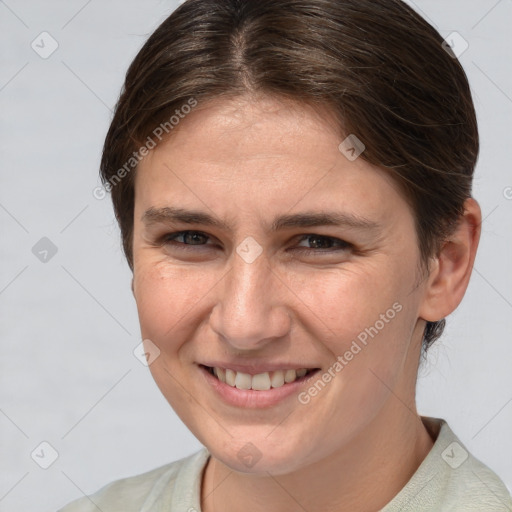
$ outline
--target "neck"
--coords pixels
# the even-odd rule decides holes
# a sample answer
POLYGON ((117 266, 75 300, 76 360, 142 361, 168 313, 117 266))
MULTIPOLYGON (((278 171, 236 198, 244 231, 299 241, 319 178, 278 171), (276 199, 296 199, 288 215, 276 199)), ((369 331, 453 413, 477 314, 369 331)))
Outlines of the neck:
POLYGON ((380 510, 396 496, 415 472, 432 447, 433 441, 415 410, 415 405, 406 407, 395 396, 391 396, 389 401, 378 416, 359 433, 350 444, 326 458, 292 473, 275 477, 268 474, 256 475, 235 472, 212 456, 209 460, 203 475, 202 496, 202 512, 232 512, 244 509, 248 512, 294 512, 298 509, 327 512, 380 510))

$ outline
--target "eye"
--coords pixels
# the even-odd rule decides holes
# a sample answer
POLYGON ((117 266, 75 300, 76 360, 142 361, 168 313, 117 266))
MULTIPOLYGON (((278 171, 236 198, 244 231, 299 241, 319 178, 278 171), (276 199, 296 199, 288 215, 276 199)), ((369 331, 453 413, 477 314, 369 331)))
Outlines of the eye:
POLYGON ((188 250, 188 246, 197 246, 212 245, 205 242, 211 237, 199 231, 181 231, 178 232, 167 234, 160 240, 163 245, 170 245, 188 250))
MULTIPOLYGON (((307 234, 301 236, 297 245, 291 248, 291 250, 306 253, 331 253, 355 249, 353 245, 343 240, 332 237, 314 234, 307 234), (299 245, 305 242, 312 247, 299 245)), ((188 230, 166 234, 159 241, 160 245, 170 246, 174 248, 186 250, 194 250, 193 246, 201 246, 206 248, 215 244, 207 242, 212 238, 204 232, 188 230)))
POLYGON ((303 235, 299 242, 305 241, 311 245, 311 248, 305 247, 298 245, 299 251, 310 252, 333 252, 352 249, 353 245, 343 240, 331 237, 313 234, 306 234, 308 235, 303 235))

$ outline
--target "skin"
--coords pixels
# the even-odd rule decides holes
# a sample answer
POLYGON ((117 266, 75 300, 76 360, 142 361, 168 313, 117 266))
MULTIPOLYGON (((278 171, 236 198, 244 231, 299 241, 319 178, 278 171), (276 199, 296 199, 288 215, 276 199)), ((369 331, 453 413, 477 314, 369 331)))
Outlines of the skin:
POLYGON ((163 143, 149 153, 137 170, 133 245, 134 267, 133 292, 137 303, 142 335, 159 348, 160 354, 150 366, 155 381, 179 417, 212 454, 203 474, 201 495, 203 512, 258 511, 367 511, 380 509, 401 490, 430 450, 434 441, 416 412, 415 389, 424 321, 442 319, 457 307, 467 287, 479 239, 481 216, 478 204, 470 198, 458 227, 439 255, 431 260, 430 274, 422 274, 413 214, 389 175, 360 158, 350 162, 337 148, 344 138, 327 112, 271 97, 246 97, 213 100, 194 109, 163 143), (307 405, 294 396, 264 410, 225 405, 201 377, 197 363, 215 359, 286 361, 327 371, 350 347, 353 340, 397 303, 402 308, 307 405), (375 231, 345 226, 292 227, 273 233, 266 229, 277 215, 324 210, 343 212, 380 224, 375 231), (143 221, 144 214, 149 208, 176 207, 203 211, 231 225, 229 229, 193 224, 143 221), (248 264, 235 250, 250 235, 263 250, 254 262, 248 264), (238 451, 250 441, 262 457, 250 468, 237 457, 238 451), (168 234, 189 230, 200 231, 198 238, 165 239, 168 234), (348 247, 322 238, 324 250, 308 234, 350 242, 348 247))

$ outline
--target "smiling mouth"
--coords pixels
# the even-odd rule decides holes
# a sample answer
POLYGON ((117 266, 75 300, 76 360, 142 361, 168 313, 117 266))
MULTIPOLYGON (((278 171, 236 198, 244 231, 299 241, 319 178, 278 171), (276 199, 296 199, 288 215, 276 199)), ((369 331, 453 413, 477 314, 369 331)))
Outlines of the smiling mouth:
POLYGON ((317 372, 320 368, 308 369, 304 368, 283 370, 279 370, 268 372, 264 372, 254 375, 218 367, 211 367, 200 365, 220 381, 232 387, 245 390, 265 391, 275 388, 279 388, 291 383, 308 379, 312 374, 317 372))

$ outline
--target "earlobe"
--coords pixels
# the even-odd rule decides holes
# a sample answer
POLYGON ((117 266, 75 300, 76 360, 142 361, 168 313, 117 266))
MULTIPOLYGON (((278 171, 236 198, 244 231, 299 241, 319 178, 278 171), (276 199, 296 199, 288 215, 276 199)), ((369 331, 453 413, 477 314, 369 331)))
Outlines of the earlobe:
POLYGON ((471 198, 466 200, 464 214, 461 218, 455 231, 443 245, 436 259, 428 279, 422 304, 418 315, 424 320, 434 322, 446 317, 455 310, 460 303, 466 291, 472 271, 481 232, 481 210, 475 199, 471 198))

